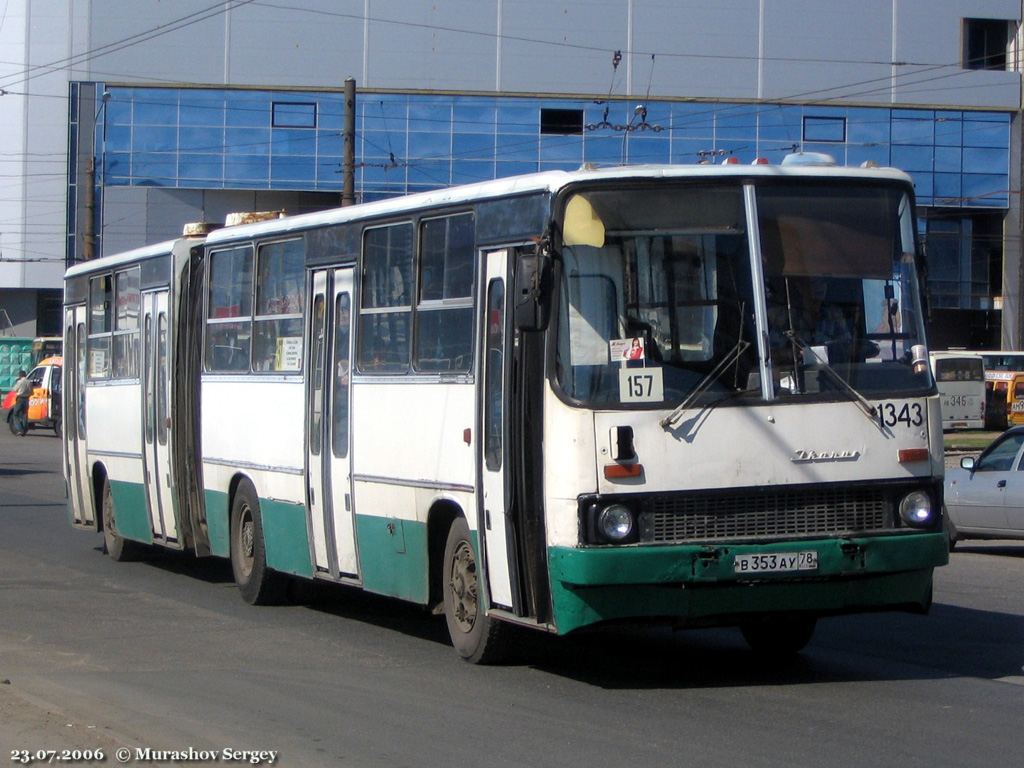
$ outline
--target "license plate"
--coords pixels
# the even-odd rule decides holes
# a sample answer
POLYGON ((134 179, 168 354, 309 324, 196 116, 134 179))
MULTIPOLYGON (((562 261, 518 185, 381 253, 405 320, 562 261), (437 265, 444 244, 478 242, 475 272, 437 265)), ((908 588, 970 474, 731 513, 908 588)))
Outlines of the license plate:
POLYGON ((797 551, 799 552, 749 554, 737 555, 734 560, 734 572, 738 574, 780 573, 818 570, 818 553, 814 551, 797 551))

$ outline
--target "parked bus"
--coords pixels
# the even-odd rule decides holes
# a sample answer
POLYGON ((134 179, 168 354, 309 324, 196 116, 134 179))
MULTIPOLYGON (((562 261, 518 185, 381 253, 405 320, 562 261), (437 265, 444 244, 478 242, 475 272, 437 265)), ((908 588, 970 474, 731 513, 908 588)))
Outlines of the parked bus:
POLYGON ((1012 383, 1016 374, 1024 372, 1024 352, 997 350, 986 350, 973 352, 982 356, 985 371, 986 405, 985 428, 1004 430, 1008 425, 1008 416, 1013 400, 1012 383))
POLYGON ((611 620, 668 620, 680 626, 738 625, 753 648, 781 654, 802 649, 822 615, 885 609, 928 610, 934 569, 948 560, 942 521, 942 414, 925 347, 911 180, 897 170, 783 166, 682 166, 546 172, 231 228, 76 266, 66 273, 67 411, 78 414, 77 431, 65 430, 73 525, 102 532, 115 560, 140 555, 149 543, 229 558, 242 595, 251 604, 279 600, 285 575, 345 584, 419 603, 444 614, 455 649, 470 662, 498 660, 511 630, 528 628, 560 634, 611 620), (831 340, 804 326, 823 296, 830 302, 831 340))
POLYGON ((962 429, 982 429, 985 423, 986 393, 984 362, 980 355, 968 352, 950 351, 946 352, 931 352, 930 357, 932 370, 938 390, 941 404, 943 429, 947 431, 962 429))

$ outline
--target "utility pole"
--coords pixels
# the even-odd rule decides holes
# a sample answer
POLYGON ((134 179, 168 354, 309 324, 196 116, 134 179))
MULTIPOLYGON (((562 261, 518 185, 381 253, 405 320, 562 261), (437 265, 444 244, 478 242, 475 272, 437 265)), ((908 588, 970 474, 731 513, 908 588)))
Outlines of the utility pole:
POLYGON ((82 188, 84 200, 85 215, 82 228, 82 256, 84 260, 89 260, 95 257, 95 206, 95 159, 91 155, 87 161, 85 177, 85 183, 82 188))
POLYGON ((343 186, 341 206, 349 206, 355 204, 354 185, 354 164, 356 80, 350 77, 345 80, 344 87, 343 155, 343 186))

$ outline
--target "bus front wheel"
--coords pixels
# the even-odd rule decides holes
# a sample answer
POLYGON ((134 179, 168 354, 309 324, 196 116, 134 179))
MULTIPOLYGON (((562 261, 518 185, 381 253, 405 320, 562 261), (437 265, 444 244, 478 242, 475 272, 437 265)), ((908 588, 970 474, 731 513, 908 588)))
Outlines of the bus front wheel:
POLYGON ((141 552, 141 545, 136 542, 127 540, 120 535, 117 528, 115 505, 109 480, 105 479, 103 483, 102 498, 102 519, 104 542, 104 550, 115 562, 123 562, 136 559, 141 552))
POLYGON ((448 629, 454 648, 463 659, 472 663, 485 664, 496 663, 505 656, 509 626, 485 615, 481 582, 477 558, 466 519, 458 516, 451 524, 448 534, 442 567, 442 587, 444 612, 448 629))
POLYGON ((258 499, 254 489, 250 483, 243 481, 236 490, 232 506, 230 524, 230 557, 235 581, 244 600, 253 605, 266 605, 281 602, 287 587, 283 576, 270 570, 266 565, 265 545, 258 499))
POLYGON ((744 639, 753 651, 760 656, 777 659, 792 657, 801 651, 810 641, 816 626, 816 618, 796 615, 782 615, 765 617, 742 624, 740 628, 744 639))

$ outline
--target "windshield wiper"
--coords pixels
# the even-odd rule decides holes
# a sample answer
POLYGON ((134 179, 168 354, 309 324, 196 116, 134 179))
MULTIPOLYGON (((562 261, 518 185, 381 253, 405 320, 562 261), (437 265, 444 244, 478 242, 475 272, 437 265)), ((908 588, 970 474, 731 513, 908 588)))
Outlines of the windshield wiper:
POLYGON ((747 341, 740 340, 693 389, 682 402, 668 415, 658 422, 664 429, 670 429, 676 425, 684 413, 702 393, 708 389, 715 379, 743 354, 750 345, 747 341))
POLYGON ((792 344, 805 354, 809 352, 815 358, 822 368, 860 407, 867 416, 875 423, 877 416, 877 409, 858 391, 847 381, 823 358, 791 329, 784 332, 792 344))

